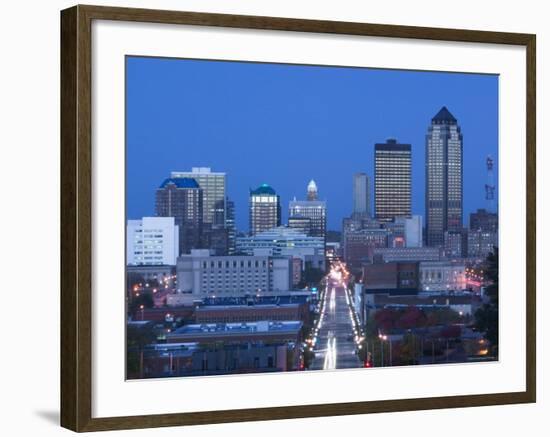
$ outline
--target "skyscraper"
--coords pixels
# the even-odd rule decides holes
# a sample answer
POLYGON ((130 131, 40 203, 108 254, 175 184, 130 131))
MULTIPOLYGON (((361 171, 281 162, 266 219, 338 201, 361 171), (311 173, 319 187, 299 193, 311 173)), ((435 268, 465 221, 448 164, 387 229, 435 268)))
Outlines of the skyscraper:
POLYGON ((295 199, 289 202, 289 227, 292 223, 293 227, 299 227, 299 221, 303 227, 305 223, 304 219, 309 219, 309 231, 307 235, 315 237, 322 237, 324 241, 326 238, 327 211, 326 201, 319 201, 317 187, 314 181, 312 179, 307 188, 307 200, 304 201, 295 199))
POLYGON ((426 241, 428 246, 440 246, 444 244, 444 237, 445 231, 462 231, 463 203, 463 139, 460 128, 455 117, 451 114, 447 108, 443 107, 432 119, 426 138, 426 241))
POLYGON ((265 183, 254 190, 250 190, 249 216, 250 224, 250 234, 254 235, 260 232, 265 231, 280 226, 281 222, 281 215, 280 198, 272 187, 265 183))
POLYGON ((200 247, 203 221, 203 192, 196 181, 191 178, 167 178, 156 191, 156 215, 159 217, 174 217, 174 221, 179 230, 179 254, 187 253, 192 249, 200 247))
POLYGON ((171 178, 191 178, 195 180, 203 191, 203 224, 209 223, 213 225, 225 225, 225 210, 226 188, 226 173, 222 172, 212 172, 210 167, 193 167, 190 172, 178 171, 171 172, 171 178))
POLYGON ((228 235, 228 255, 234 255, 236 248, 236 233, 235 210, 235 205, 233 201, 226 197, 226 227, 228 235))
POLYGON ((371 215, 371 203, 370 186, 369 177, 364 173, 355 173, 353 181, 353 214, 361 216, 362 215, 371 215))
POLYGON ((312 201, 318 200, 318 191, 317 186, 314 180, 312 179, 309 183, 307 187, 307 200, 312 201))
POLYGON ((400 144, 394 139, 389 139, 384 143, 375 144, 375 179, 374 183, 375 199, 375 215, 378 220, 383 221, 390 221, 396 217, 411 217, 411 144, 400 144))

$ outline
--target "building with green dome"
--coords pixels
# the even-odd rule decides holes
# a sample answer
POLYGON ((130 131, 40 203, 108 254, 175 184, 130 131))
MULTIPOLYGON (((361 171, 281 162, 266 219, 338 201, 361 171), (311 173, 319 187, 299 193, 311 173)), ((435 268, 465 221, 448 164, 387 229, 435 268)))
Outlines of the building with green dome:
POLYGON ((264 183, 254 190, 250 190, 249 205, 250 235, 253 235, 280 226, 281 222, 281 213, 280 198, 272 187, 264 183))

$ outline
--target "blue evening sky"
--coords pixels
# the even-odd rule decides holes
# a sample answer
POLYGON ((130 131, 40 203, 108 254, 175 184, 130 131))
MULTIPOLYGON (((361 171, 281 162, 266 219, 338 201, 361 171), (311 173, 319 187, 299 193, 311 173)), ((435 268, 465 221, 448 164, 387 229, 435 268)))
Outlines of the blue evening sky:
POLYGON ((328 229, 340 230, 342 218, 350 214, 352 206, 352 175, 357 172, 364 172, 373 177, 374 144, 395 136, 399 142, 412 144, 413 168, 413 213, 424 216, 424 171, 425 137, 431 119, 444 104, 458 120, 464 137, 464 222, 468 222, 468 213, 485 206, 484 187, 486 179, 485 158, 490 153, 497 163, 498 139, 498 76, 488 75, 355 68, 127 57, 127 217, 132 218, 154 215, 155 190, 171 171, 187 171, 196 165, 227 173, 228 195, 236 202, 236 217, 239 230, 248 230, 248 190, 264 183, 270 184, 281 197, 284 222, 287 216, 288 202, 294 197, 305 198, 308 181, 313 178, 318 185, 320 198, 328 202, 328 229))

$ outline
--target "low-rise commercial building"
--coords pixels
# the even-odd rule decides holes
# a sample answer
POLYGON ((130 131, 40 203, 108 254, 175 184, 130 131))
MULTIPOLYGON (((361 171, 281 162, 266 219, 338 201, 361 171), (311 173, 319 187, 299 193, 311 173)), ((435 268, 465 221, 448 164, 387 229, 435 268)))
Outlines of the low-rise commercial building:
POLYGON ((418 263, 412 262, 393 262, 389 263, 384 263, 366 264, 363 268, 363 285, 365 290, 375 290, 418 289, 419 282, 418 279, 418 263))
POLYGON ((293 342, 297 343, 301 341, 301 329, 303 325, 301 321, 265 321, 234 323, 213 323, 185 325, 167 334, 166 339, 168 343, 178 343, 195 342, 201 344, 207 343, 222 342, 226 344, 244 342, 293 342))
POLYGON ((293 258, 300 258, 303 262, 303 267, 308 266, 325 270, 325 264, 324 241, 324 236, 309 236, 299 230, 287 227, 281 226, 250 236, 238 236, 236 242, 237 252, 249 255, 253 255, 261 251, 272 256, 289 256, 293 258))
POLYGON ((419 266, 420 290, 431 291, 462 290, 466 289, 466 268, 464 263, 447 261, 441 261, 437 262, 421 262, 419 266))
POLYGON ((305 322, 309 317, 308 303, 293 303, 291 304, 270 304, 248 305, 209 305, 196 307, 194 315, 195 323, 201 324, 208 323, 224 323, 255 322, 264 320, 275 321, 300 320, 305 322))
POLYGON ((374 248, 372 252, 372 259, 376 262, 407 262, 430 261, 439 261, 442 257, 442 250, 437 247, 380 247, 378 248, 374 248))
POLYGON ((198 376, 266 372, 278 372, 296 369, 296 360, 292 360, 293 349, 284 343, 264 344, 257 343, 253 344, 248 343, 225 345, 217 347, 204 347, 196 343, 165 343, 146 346, 143 352, 143 367, 141 375, 137 372, 129 373, 129 378, 150 378, 184 376, 198 376))

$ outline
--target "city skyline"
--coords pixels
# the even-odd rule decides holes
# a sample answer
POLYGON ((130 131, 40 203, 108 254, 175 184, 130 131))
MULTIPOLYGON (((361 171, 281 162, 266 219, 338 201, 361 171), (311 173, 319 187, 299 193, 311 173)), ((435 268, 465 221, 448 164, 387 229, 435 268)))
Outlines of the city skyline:
POLYGON ((490 209, 494 192, 493 163, 498 161, 498 77, 477 75, 225 62, 140 59, 129 60, 127 83, 127 280, 127 379, 144 378, 322 370, 498 360, 498 214, 490 209))
POLYGON ((213 171, 227 173, 227 194, 235 203, 237 228, 242 232, 248 229, 248 191, 268 182, 281 198, 283 224, 288 220, 287 203, 294 198, 305 201, 308 181, 315 179, 319 190, 319 200, 327 200, 328 230, 339 230, 342 218, 352 213, 353 173, 365 172, 372 180, 374 174, 374 144, 384 142, 389 136, 412 145, 413 200, 412 213, 424 216, 424 162, 425 134, 431 119, 442 106, 447 106, 460 122, 464 136, 464 172, 470 176, 464 180, 464 224, 471 212, 486 206, 484 194, 486 156, 491 154, 498 167, 497 145, 498 141, 498 80, 496 76, 449 73, 436 73, 327 67, 314 67, 207 61, 165 60, 145 58, 128 58, 128 68, 128 135, 127 210, 129 219, 154 215, 154 193, 162 181, 176 171, 188 172, 193 167, 211 167, 213 171), (247 117, 250 128, 238 138, 231 135, 229 120, 235 121, 236 114, 221 115, 229 97, 251 80, 251 74, 255 77, 247 97, 230 104, 239 106, 238 117, 247 117), (216 93, 209 93, 210 116, 202 119, 205 104, 193 98, 197 90, 185 87, 187 78, 196 86, 205 86, 214 73, 219 78, 220 68, 225 77, 214 85, 219 86, 233 78, 233 90, 225 90, 215 99, 216 93), (274 99, 263 105, 252 92, 263 80, 270 80, 274 83, 269 93, 274 99), (259 131, 269 126, 270 116, 274 110, 282 111, 278 123, 289 126, 281 131, 269 131, 269 138, 259 131), (147 161, 148 172, 144 172, 143 151, 150 147, 156 134, 156 159, 147 161), (357 96, 350 95, 352 86, 359 86, 357 93, 369 97, 371 103, 357 110, 357 96), (299 105, 274 95, 276 90, 285 94, 300 92, 299 105), (195 110, 189 104, 175 110, 174 97, 183 94, 190 103, 197 104, 195 110), (247 151, 258 157, 261 171, 256 171, 250 159, 238 159, 247 151), (154 73, 167 75, 166 80, 144 83, 145 77, 154 73), (340 92, 318 93, 329 80, 340 92), (410 96, 423 92, 426 98, 415 101, 418 110, 412 110, 410 96), (337 132, 345 145, 331 146, 337 132), (304 135, 296 119, 310 124, 304 135), (329 131, 322 121, 327 119, 332 122, 335 131, 329 131), (193 122, 175 124, 174 115, 193 122), (181 84, 168 96, 166 86, 181 84), (274 152, 273 159, 264 160, 270 146, 274 152), (313 162, 311 168, 303 168, 303 161, 308 158, 313 162), (158 102, 164 102, 167 111, 158 111, 158 102), (259 114, 254 116, 253 103, 259 103, 259 114), (273 144, 273 138, 284 137, 287 141, 273 144), (383 93, 375 90, 382 82, 386 85, 383 93), (349 102, 349 110, 341 110, 344 100, 349 102), (474 118, 468 109, 471 104, 476 109, 474 118), (388 110, 372 114, 372 107, 388 110), (340 131, 344 124, 354 133, 340 131), (219 125, 220 129, 206 129, 207 125, 219 125), (316 119, 319 123, 317 132, 312 124, 316 119), (357 111, 363 111, 363 124, 357 111))

